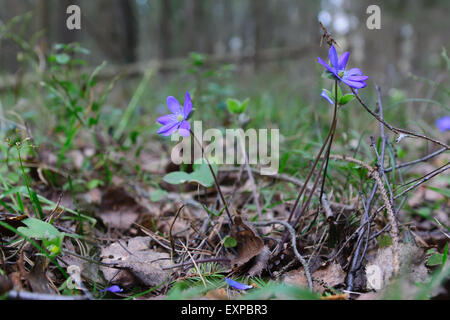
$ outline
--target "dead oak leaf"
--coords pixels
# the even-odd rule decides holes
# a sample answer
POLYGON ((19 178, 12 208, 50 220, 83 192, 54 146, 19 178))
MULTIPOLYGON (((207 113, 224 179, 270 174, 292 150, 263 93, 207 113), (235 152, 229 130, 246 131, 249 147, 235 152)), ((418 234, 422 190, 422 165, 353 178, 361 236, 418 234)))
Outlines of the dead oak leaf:
POLYGON ((170 267, 170 260, 168 254, 159 252, 149 249, 150 237, 137 237, 129 239, 127 243, 121 240, 121 243, 116 242, 107 247, 103 248, 101 254, 101 262, 109 264, 113 267, 100 267, 107 281, 116 284, 124 286, 130 285, 135 277, 147 286, 154 286, 160 284, 168 276, 169 270, 165 269, 170 267))
POLYGON ((237 255, 231 259, 231 263, 232 267, 241 267, 254 257, 261 253, 264 247, 264 244, 261 238, 254 233, 253 230, 244 223, 243 222, 240 216, 235 216, 234 223, 231 229, 231 236, 236 239, 237 243, 236 247, 237 255))

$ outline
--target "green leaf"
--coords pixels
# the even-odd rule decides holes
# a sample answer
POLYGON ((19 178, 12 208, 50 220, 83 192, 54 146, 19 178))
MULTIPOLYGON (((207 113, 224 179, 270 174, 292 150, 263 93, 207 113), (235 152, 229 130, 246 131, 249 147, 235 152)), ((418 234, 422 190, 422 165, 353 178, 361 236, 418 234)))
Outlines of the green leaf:
POLYGON ((434 253, 436 254, 431 255, 428 259, 426 263, 426 265, 430 266, 434 266, 441 265, 443 261, 443 256, 445 255, 438 253, 434 253))
POLYGON ((338 103, 341 105, 345 105, 346 104, 354 99, 354 95, 350 93, 348 94, 346 94, 340 98, 338 103))
MULTIPOLYGON (((192 182, 196 182, 206 187, 211 187, 214 183, 214 178, 208 165, 206 162, 206 160, 202 159, 202 161, 199 165, 198 163, 193 165, 195 171, 190 174, 190 181, 192 182)), ((211 166, 215 174, 217 173, 217 166, 213 163, 212 162, 211 166)))
POLYGON ((163 180, 168 183, 173 184, 179 184, 184 183, 189 181, 189 177, 190 175, 188 173, 180 171, 175 171, 177 172, 172 172, 164 176, 163 180))
POLYGON ((388 235, 382 235, 377 238, 378 246, 381 248, 390 247, 388 246, 392 245, 392 240, 390 236, 388 235))
POLYGON ((230 236, 226 236, 224 239, 224 243, 223 241, 225 247, 227 248, 231 248, 236 246, 237 244, 237 243, 236 239, 230 236))
POLYGON ((227 107, 230 112, 234 114, 238 114, 241 113, 240 110, 240 103, 238 100, 229 98, 229 99, 226 100, 227 107))
POLYGON ((86 187, 90 190, 97 188, 97 187, 102 185, 105 183, 101 180, 97 179, 93 179, 89 181, 86 185, 86 187))
POLYGON ((150 198, 151 201, 153 202, 157 202, 165 198, 168 194, 168 192, 164 190, 160 189, 158 189, 151 193, 150 198))
POLYGON ((34 218, 28 218, 22 221, 27 227, 21 227, 17 228, 18 231, 28 238, 32 238, 37 239, 42 241, 44 245, 49 251, 52 256, 56 255, 60 253, 64 236, 64 233, 59 232, 55 227, 48 223, 34 218))
POLYGON ((65 53, 61 53, 54 56, 55 60, 58 64, 60 64, 64 65, 70 62, 70 57, 69 55, 65 53))

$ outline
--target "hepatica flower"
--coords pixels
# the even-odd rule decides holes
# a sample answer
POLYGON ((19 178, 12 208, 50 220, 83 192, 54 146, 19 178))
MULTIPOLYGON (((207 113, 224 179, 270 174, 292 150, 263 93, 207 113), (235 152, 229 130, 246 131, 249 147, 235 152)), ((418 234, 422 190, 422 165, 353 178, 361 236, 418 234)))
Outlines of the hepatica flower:
POLYGON ((230 286, 235 288, 239 290, 247 290, 253 288, 253 286, 247 285, 241 283, 236 281, 229 278, 225 278, 225 280, 230 286))
POLYGON ((450 130, 450 116, 446 116, 439 119, 437 119, 435 123, 438 128, 441 132, 444 132, 450 130))
POLYGON ((170 136, 178 130, 178 133, 182 136, 190 136, 190 124, 187 120, 192 110, 192 105, 191 98, 188 91, 186 94, 183 109, 177 99, 171 96, 167 97, 167 104, 169 111, 172 113, 158 118, 157 121, 163 126, 158 129, 157 133, 166 136, 170 136))
POLYGON ((329 50, 329 55, 330 65, 328 64, 319 57, 318 58, 318 62, 326 68, 329 73, 336 79, 343 82, 350 87, 355 89, 359 89, 363 88, 367 86, 366 80, 370 77, 364 76, 362 71, 358 68, 353 68, 346 71, 346 67, 349 57, 349 52, 346 52, 340 56, 338 56, 335 47, 331 46, 329 50))
POLYGON ((104 292, 106 291, 114 293, 119 293, 123 291, 124 290, 117 285, 114 285, 104 290, 101 291, 104 292))

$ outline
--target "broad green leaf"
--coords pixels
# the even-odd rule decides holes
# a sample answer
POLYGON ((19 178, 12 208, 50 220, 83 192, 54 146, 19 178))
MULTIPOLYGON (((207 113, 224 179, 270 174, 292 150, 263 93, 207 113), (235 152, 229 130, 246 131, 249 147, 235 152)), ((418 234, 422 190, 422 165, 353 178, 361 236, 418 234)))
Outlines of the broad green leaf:
POLYGON ((178 172, 172 172, 164 176, 163 180, 168 183, 173 184, 179 184, 184 183, 189 181, 189 177, 190 175, 188 173, 180 171, 176 171, 178 172))
POLYGON ((227 107, 230 112, 234 114, 238 114, 241 113, 241 105, 239 101, 238 100, 229 98, 229 99, 226 100, 227 107))
POLYGON ((350 93, 345 95, 340 98, 338 103, 341 105, 345 105, 346 104, 354 99, 354 95, 350 93))
POLYGON ((42 241, 43 245, 47 248, 52 256, 56 255, 60 253, 64 236, 64 233, 59 232, 55 227, 48 223, 34 218, 28 218, 22 221, 27 227, 19 227, 17 230, 25 236, 29 238, 37 239, 42 241))

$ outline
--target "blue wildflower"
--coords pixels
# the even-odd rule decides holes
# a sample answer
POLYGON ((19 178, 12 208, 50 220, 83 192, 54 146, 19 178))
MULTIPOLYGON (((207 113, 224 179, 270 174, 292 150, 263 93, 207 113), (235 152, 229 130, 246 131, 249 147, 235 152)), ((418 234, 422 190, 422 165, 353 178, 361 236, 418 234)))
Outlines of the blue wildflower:
POLYGON ((346 67, 349 57, 349 52, 346 52, 339 57, 334 46, 331 46, 329 50, 329 55, 330 65, 328 64, 319 57, 318 58, 318 62, 322 65, 338 80, 343 82, 352 88, 359 89, 366 87, 368 85, 365 81, 370 77, 364 76, 362 71, 358 68, 353 68, 346 71, 346 67))
POLYGON ((243 284, 229 278, 225 278, 225 280, 230 286, 235 288, 239 290, 247 290, 253 288, 253 286, 243 284))
POLYGON ((181 136, 190 136, 190 124, 187 120, 192 110, 192 105, 191 98, 188 91, 186 94, 183 109, 177 99, 171 96, 167 97, 167 103, 168 109, 173 113, 158 118, 157 121, 163 126, 158 129, 157 133, 165 136, 169 136, 178 131, 181 136))
POLYGON ((101 291, 104 292, 106 291, 114 293, 119 293, 123 291, 124 290, 117 285, 114 285, 104 290, 101 291))
POLYGON ((444 116, 443 118, 437 119, 435 123, 437 127, 438 127, 441 132, 444 132, 450 130, 450 116, 444 116))
POLYGON ((327 90, 323 89, 321 94, 321 98, 322 97, 328 101, 331 105, 334 105, 334 101, 332 100, 327 92, 327 90))

